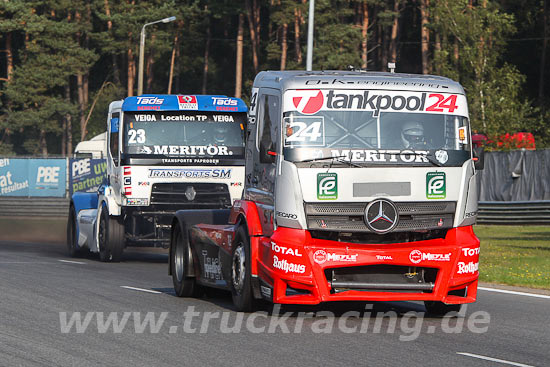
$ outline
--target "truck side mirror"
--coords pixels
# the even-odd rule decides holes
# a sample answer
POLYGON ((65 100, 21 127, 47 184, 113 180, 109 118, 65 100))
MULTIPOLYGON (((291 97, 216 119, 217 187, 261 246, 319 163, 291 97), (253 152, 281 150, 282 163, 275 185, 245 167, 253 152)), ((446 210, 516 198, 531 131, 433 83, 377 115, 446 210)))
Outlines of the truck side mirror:
POLYGON ((484 148, 482 147, 474 147, 473 150, 473 154, 474 166, 476 170, 483 170, 484 168, 484 148))
POLYGON ((277 153, 274 151, 273 146, 273 142, 271 142, 267 143, 265 140, 261 140, 263 141, 260 141, 260 163, 273 163, 276 161, 276 157, 277 153))

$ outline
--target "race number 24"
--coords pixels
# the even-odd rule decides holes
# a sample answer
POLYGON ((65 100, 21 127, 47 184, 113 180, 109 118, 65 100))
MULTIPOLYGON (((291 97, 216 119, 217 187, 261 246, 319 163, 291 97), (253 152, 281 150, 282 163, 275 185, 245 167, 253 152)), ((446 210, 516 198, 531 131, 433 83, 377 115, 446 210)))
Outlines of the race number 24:
POLYGON ((426 111, 435 112, 445 112, 446 109, 450 113, 454 112, 458 107, 456 104, 457 96, 455 95, 451 95, 445 99, 445 96, 441 94, 437 94, 429 94, 428 99, 436 99, 435 103, 432 103, 428 108, 427 106, 426 111))

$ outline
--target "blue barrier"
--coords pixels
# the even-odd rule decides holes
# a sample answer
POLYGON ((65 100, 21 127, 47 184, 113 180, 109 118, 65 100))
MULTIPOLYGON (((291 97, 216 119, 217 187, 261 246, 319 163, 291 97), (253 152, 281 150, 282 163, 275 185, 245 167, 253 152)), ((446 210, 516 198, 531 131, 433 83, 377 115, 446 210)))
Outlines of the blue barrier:
POLYGON ((66 193, 66 159, 16 159, 6 158, 0 160, 0 196, 27 196, 50 197, 65 197, 66 193))

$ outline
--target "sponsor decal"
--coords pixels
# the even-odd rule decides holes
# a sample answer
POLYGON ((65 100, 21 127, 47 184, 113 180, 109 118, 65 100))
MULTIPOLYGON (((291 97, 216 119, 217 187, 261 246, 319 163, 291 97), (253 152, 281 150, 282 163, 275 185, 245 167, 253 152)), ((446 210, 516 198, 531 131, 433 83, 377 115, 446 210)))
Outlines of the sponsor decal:
POLYGON ((231 151, 230 151, 227 146, 216 146, 212 145, 204 146, 190 146, 168 145, 155 145, 151 146, 141 146, 140 154, 170 155, 191 156, 196 156, 209 155, 213 156, 218 155, 222 155, 226 156, 235 154, 231 151))
POLYGON ((452 253, 441 254, 435 253, 437 254, 424 252, 416 249, 410 252, 409 256, 409 260, 413 263, 417 264, 423 261, 431 261, 446 262, 450 261, 452 253))
POLYGON ((140 105, 159 105, 163 104, 164 100, 164 99, 156 97, 137 97, 137 104, 140 105))
POLYGON ((88 159, 84 159, 76 160, 72 161, 71 174, 73 178, 78 178, 82 176, 89 175, 91 172, 90 161, 89 157, 88 159))
POLYGON ((429 199, 446 199, 446 176, 444 172, 428 172, 426 175, 426 197, 429 199))
POLYGON ((448 161, 448 155, 447 151, 441 150, 439 150, 435 152, 435 157, 436 159, 439 163, 444 164, 448 161))
POLYGON ((457 274, 473 274, 478 271, 479 263, 470 262, 466 263, 462 262, 458 262, 458 269, 457 274))
POLYGON ((198 104, 197 99, 195 95, 178 95, 178 101, 179 109, 182 110, 198 110, 198 104))
POLYGON ((285 255, 290 255, 298 257, 302 257, 302 255, 299 251, 299 249, 295 249, 278 245, 273 242, 271 242, 271 248, 273 252, 285 255))
POLYGON ((336 173, 317 173, 317 196, 318 200, 336 200, 338 197, 338 182, 336 173))
POLYGON ((390 255, 376 255, 376 259, 379 260, 393 260, 393 257, 390 255))
MULTIPOLYGON (((466 115, 466 108, 465 97, 461 95, 444 93, 436 93, 376 90, 366 90, 362 91, 354 90, 326 89, 291 90, 285 96, 285 105, 293 107, 299 112, 307 115, 314 114, 321 110, 336 110, 341 109, 361 111, 373 111, 373 116, 378 117, 380 112, 389 111, 443 113, 451 114, 456 113, 466 115)), ((349 82, 341 81, 341 85, 349 82)))
POLYGON ((384 150, 353 149, 351 150, 347 149, 339 150, 334 148, 331 152, 332 157, 338 157, 345 161, 358 162, 387 162, 410 163, 428 163, 429 161, 427 157, 430 151, 424 150, 384 150))
POLYGON ((129 175, 131 175, 131 168, 130 166, 127 166, 123 167, 123 174, 124 176, 129 175))
POLYGON ((243 183, 241 182, 231 182, 230 185, 232 187, 242 187, 243 185, 243 183))
POLYGON ((279 260, 277 256, 273 256, 273 267, 280 270, 284 271, 286 273, 290 272, 291 273, 296 273, 301 274, 305 273, 306 268, 304 264, 299 264, 291 263, 284 259, 280 260, 279 260))
POLYGON ((131 176, 127 176, 125 177, 124 178, 124 185, 131 185, 131 176))
POLYGON ((290 219, 297 219, 297 215, 296 214, 280 212, 281 211, 277 211, 276 214, 277 217, 285 218, 290 219))
POLYGON ((149 177, 152 178, 206 178, 227 179, 231 178, 232 169, 202 169, 184 168, 179 169, 149 169, 149 177))
POLYGON ((225 97, 212 97, 211 96, 213 105, 228 106, 237 106, 238 102, 236 99, 225 97))
POLYGON ((145 122, 168 121, 180 121, 193 122, 198 120, 201 121, 205 121, 207 118, 207 116, 197 115, 198 116, 188 115, 163 115, 141 114, 134 114, 134 118, 136 122, 145 122))
POLYGON ((39 166, 37 170, 37 179, 35 183, 45 185, 53 185, 57 186, 59 182, 59 177, 60 167, 43 166, 39 166))
POLYGON ((138 186, 149 186, 150 184, 150 182, 138 182, 138 186))
POLYGON ((271 292, 272 292, 271 288, 261 285, 260 287, 260 291, 263 296, 269 298, 271 298, 271 292))
POLYGON ((124 189, 124 195, 128 196, 131 195, 132 195, 132 187, 130 186, 125 186, 124 189))
POLYGON ((322 264, 328 261, 337 262, 356 262, 357 260, 358 254, 344 254, 328 253, 323 250, 318 250, 313 254, 314 261, 318 264, 322 264))
POLYGON ((464 217, 467 218, 476 217, 477 215, 477 211, 473 211, 475 212, 469 212, 465 213, 464 217))
POLYGON ((297 117, 287 118, 284 119, 285 129, 285 142, 284 140, 285 147, 292 146, 299 146, 304 147, 325 146, 325 139, 324 116, 295 116, 297 117))
POLYGON ((476 248, 462 248, 462 252, 464 256, 470 257, 472 256, 479 255, 480 253, 480 248, 478 247, 476 248))
POLYGON ((204 264, 203 263, 204 278, 214 280, 223 280, 222 274, 221 263, 219 258, 214 258, 208 257, 208 253, 205 249, 202 252, 204 264))

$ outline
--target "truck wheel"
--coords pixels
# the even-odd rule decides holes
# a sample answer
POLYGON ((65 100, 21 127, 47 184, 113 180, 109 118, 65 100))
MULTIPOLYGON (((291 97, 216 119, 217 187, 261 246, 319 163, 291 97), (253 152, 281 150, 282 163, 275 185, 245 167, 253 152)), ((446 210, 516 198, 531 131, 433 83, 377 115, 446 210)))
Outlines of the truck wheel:
POLYGON ((253 308, 253 297, 251 285, 251 268, 250 245, 249 237, 244 227, 240 226, 236 232, 232 254, 232 264, 231 279, 232 299, 237 311, 250 312, 253 308))
POLYGON ((100 261, 105 262, 119 262, 121 259, 124 247, 124 226, 119 218, 109 216, 106 207, 102 207, 99 225, 98 241, 100 261))
POLYGON ((68 218, 67 227, 67 240, 66 245, 67 243, 68 252, 71 257, 76 257, 81 254, 81 250, 78 246, 77 229, 76 231, 77 226, 76 221, 76 215, 74 207, 71 205, 68 218))
POLYGON ((170 259, 172 270, 172 279, 175 292, 178 297, 196 297, 200 296, 200 291, 201 287, 196 283, 195 278, 186 276, 186 267, 188 251, 190 250, 186 235, 185 238, 179 224, 175 228, 171 241, 172 241, 170 249, 170 259))
MULTIPOLYGON (((436 301, 424 301, 425 307, 428 314, 443 316, 450 312, 460 312, 462 304, 446 304, 442 302, 436 301)), ((465 297, 466 293, 466 288, 462 289, 456 290, 449 292, 449 294, 454 295, 465 297)))

